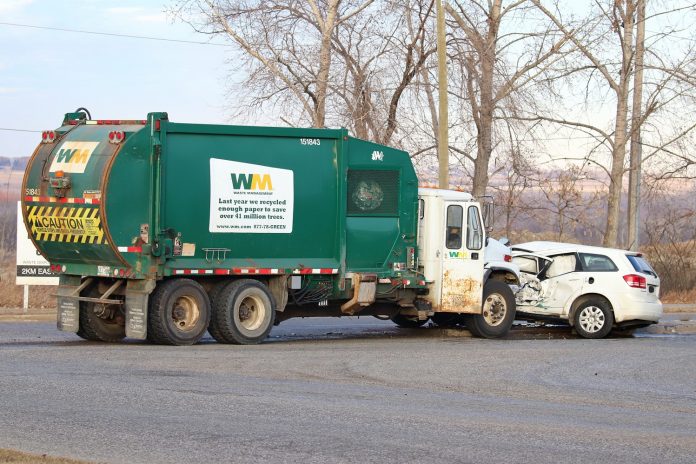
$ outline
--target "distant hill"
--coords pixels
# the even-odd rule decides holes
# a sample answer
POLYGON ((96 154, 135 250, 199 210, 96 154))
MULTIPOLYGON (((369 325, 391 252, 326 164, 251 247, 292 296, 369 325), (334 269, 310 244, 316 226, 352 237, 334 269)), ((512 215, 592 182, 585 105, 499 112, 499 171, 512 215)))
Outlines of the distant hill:
POLYGON ((13 170, 24 171, 30 157, 26 156, 24 157, 13 157, 15 158, 7 157, 0 157, 0 169, 4 169, 9 167, 13 170))

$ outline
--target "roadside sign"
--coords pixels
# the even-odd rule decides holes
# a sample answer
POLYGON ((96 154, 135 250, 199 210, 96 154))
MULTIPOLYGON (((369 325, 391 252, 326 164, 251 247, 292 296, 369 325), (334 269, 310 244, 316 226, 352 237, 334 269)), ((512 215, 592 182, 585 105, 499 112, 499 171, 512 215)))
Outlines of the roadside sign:
POLYGON ((33 243, 30 239, 22 218, 21 206, 21 202, 17 201, 17 244, 16 263, 17 267, 16 280, 17 285, 59 285, 59 278, 51 272, 49 262, 44 259, 39 253, 33 243))

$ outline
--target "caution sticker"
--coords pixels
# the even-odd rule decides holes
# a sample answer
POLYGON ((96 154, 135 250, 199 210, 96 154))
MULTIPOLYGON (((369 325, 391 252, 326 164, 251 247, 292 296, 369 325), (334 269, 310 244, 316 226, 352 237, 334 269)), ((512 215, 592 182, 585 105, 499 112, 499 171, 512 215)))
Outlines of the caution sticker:
POLYGON ((27 218, 33 237, 37 240, 62 242, 77 243, 104 244, 105 240, 100 217, 99 208, 81 207, 37 206, 28 206, 27 211, 27 218))

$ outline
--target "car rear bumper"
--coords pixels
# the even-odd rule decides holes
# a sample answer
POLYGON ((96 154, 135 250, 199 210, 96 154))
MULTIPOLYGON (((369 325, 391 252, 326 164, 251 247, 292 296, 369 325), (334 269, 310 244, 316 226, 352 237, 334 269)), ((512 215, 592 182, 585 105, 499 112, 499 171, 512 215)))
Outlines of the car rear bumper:
POLYGON ((617 323, 636 320, 636 321, 657 322, 663 314, 663 307, 661 302, 647 302, 625 301, 621 306, 621 310, 615 312, 614 316, 617 323))

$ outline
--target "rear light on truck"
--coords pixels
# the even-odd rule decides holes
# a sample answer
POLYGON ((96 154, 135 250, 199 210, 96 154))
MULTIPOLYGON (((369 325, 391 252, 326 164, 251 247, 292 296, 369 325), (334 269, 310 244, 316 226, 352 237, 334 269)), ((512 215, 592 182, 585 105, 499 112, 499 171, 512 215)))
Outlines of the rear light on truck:
POLYGON ((642 289, 646 289, 647 282, 645 277, 639 275, 633 274, 629 274, 622 277, 630 287, 642 289))
POLYGON ((108 139, 109 137, 109 142, 112 143, 117 144, 122 142, 125 138, 125 132, 123 131, 110 131, 109 134, 108 139))
POLYGON ((512 257, 513 256, 505 254, 507 255, 504 255, 504 261, 507 262, 512 262, 512 257))
POLYGON ((42 143, 52 143, 56 141, 57 137, 57 135, 55 131, 43 131, 42 134, 42 143))

